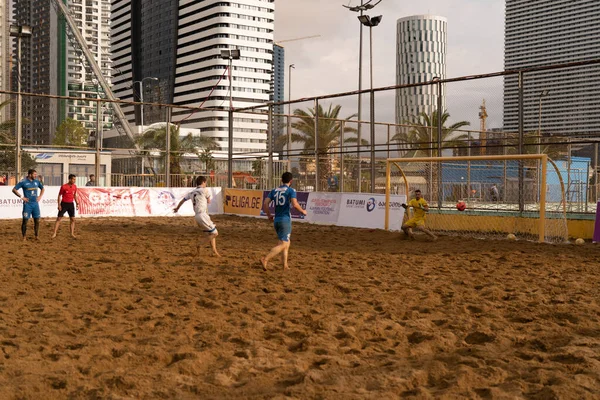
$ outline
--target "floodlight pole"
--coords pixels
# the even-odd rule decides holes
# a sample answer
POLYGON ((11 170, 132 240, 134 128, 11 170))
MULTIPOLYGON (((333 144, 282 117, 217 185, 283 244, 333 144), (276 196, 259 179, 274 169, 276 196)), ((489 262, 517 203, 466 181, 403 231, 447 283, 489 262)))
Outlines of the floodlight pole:
POLYGON ((10 25, 10 36, 17 38, 17 94, 16 117, 15 115, 16 123, 16 137, 15 182, 18 183, 21 175, 22 163, 21 165, 22 147, 22 126, 23 122, 22 111, 22 97, 21 93, 22 87, 22 78, 21 74, 22 60, 22 37, 31 37, 31 27, 26 25, 10 25))
MULTIPOLYGON (((362 166, 361 163, 361 142, 362 136, 361 134, 362 130, 361 126, 362 110, 362 96, 361 92, 362 88, 362 71, 363 49, 363 25, 361 21, 360 25, 359 56, 359 67, 358 90, 359 91, 358 98, 358 103, 357 118, 358 122, 357 133, 357 141, 358 175, 358 191, 360 194, 362 190, 361 185, 362 166)), ((360 16, 362 16, 364 11, 362 7, 364 4, 363 0, 361 0, 360 16)))
POLYGON ((370 156, 371 160, 371 193, 375 193, 375 176, 376 172, 375 161, 375 116, 374 118, 375 110, 375 93, 373 90, 373 24, 369 24, 370 46, 370 90, 371 88, 370 97, 370 130, 371 152, 370 156))
POLYGON ((287 148, 288 168, 291 172, 291 159, 290 155, 291 151, 291 117, 292 113, 291 109, 291 101, 292 79, 292 69, 295 69, 295 64, 290 64, 288 68, 289 69, 288 78, 288 100, 290 103, 288 103, 287 129, 287 148))
POLYGON ((231 188, 233 187, 233 121, 234 114, 233 109, 233 97, 232 92, 233 88, 232 79, 232 71, 233 59, 239 59, 240 55, 239 50, 221 50, 221 58, 228 60, 229 95, 228 125, 228 187, 231 188))

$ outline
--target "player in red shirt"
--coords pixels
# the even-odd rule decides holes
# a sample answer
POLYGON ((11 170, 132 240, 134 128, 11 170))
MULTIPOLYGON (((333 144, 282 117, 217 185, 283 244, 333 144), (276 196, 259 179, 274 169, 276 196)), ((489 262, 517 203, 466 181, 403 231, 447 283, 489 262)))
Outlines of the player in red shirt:
POLYGON ((58 216, 54 228, 53 238, 57 237, 58 228, 61 220, 65 213, 68 213, 70 218, 70 225, 71 235, 74 239, 76 237, 74 233, 75 225, 75 207, 78 207, 77 188, 75 184, 76 178, 75 174, 70 174, 68 183, 62 185, 59 191, 57 202, 58 204, 58 216))

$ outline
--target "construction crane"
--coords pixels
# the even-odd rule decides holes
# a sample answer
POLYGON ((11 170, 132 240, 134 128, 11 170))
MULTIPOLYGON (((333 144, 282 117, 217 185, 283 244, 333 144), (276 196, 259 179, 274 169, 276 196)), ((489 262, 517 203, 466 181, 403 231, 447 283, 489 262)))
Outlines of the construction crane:
POLYGON ((313 35, 311 36, 307 36, 290 39, 287 39, 275 42, 274 44, 276 45, 280 45, 281 43, 290 42, 308 39, 317 38, 322 36, 320 35, 313 35))
POLYGON ((140 150, 139 146, 136 144, 134 135, 132 130, 116 98, 95 59, 85 39, 78 28, 65 3, 60 0, 50 0, 53 6, 64 16, 69 28, 76 40, 87 61, 108 99, 111 100, 111 105, 117 118, 126 134, 131 140, 138 151, 140 150))

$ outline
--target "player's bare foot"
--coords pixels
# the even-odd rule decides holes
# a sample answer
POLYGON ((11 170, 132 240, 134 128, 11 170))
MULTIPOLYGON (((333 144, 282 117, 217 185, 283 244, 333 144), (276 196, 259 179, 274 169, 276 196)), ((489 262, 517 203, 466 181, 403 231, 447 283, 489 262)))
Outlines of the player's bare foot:
POLYGON ((436 240, 437 242, 438 238, 439 237, 435 236, 431 238, 431 241, 435 242, 436 240))
POLYGON ((25 238, 24 236, 22 239, 23 242, 26 242, 27 240, 26 236, 25 238))
POLYGON ((260 260, 263 270, 265 271, 269 270, 267 268, 267 262, 265 258, 261 258, 260 260))
POLYGON ((215 252, 214 255, 216 258, 222 258, 222 256, 217 252, 215 252))
POLYGON ((71 238, 76 239, 77 239, 77 236, 73 234, 71 234, 71 238))
POLYGON ((40 238, 37 236, 35 236, 35 240, 38 241, 40 241, 40 238))
POLYGON ((55 232, 52 236, 52 239, 56 238, 57 234, 55 232))

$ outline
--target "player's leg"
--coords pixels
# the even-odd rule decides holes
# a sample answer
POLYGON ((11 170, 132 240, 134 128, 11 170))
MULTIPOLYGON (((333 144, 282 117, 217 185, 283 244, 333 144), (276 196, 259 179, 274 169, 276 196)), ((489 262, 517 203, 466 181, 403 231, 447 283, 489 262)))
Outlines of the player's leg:
POLYGON ((38 240, 39 240, 39 234, 40 218, 34 218, 34 225, 35 239, 38 240))
POLYGON ((26 218, 25 215, 22 219, 22 223, 21 228, 22 236, 23 240, 26 240, 27 225, 29 218, 26 218))
POLYGON ((59 210, 57 215, 57 219, 55 223, 52 238, 55 238, 57 235, 58 229, 61 221, 66 211, 64 207, 64 203, 61 203, 61 209, 59 210))
MULTIPOLYGON (((291 231, 291 221, 278 221, 274 223, 274 225, 279 241, 278 245, 272 248, 270 252, 265 257, 261 259, 261 263, 263 267, 263 270, 267 270, 269 260, 285 250, 286 252, 289 248, 290 239, 291 231)), ((286 266, 287 256, 285 256, 284 267, 286 266)))
MULTIPOLYGON (((62 219, 62 217, 61 216, 58 216, 55 222, 54 229, 53 233, 52 238, 55 238, 57 235, 58 230, 60 223, 62 219)), ((59 214, 60 215, 60 211, 59 214)))
MULTIPOLYGON (((218 235, 218 231, 215 224, 212 221, 210 217, 207 213, 196 214, 195 219, 197 224, 206 234, 207 242, 209 242, 211 246, 213 253, 216 257, 221 257, 217 250, 216 243, 216 239, 218 235)), ((197 254, 200 255, 200 248, 201 244, 199 243, 197 247, 197 254)))
POLYGON ((217 250, 216 243, 216 239, 218 235, 218 233, 215 228, 215 230, 214 232, 210 234, 209 239, 213 253, 215 256, 220 258, 221 257, 217 250))
POLYGON ((68 212, 70 219, 70 225, 71 237, 76 238, 75 233, 75 206, 74 202, 69 204, 68 212))
POLYGON ((288 242, 284 242, 287 246, 283 248, 282 253, 281 251, 282 257, 282 262, 284 269, 285 270, 289 269, 288 262, 288 258, 289 250, 291 243, 289 240, 288 242))
POLYGON ((37 240, 39 240, 39 230, 41 214, 39 204, 35 203, 32 208, 32 210, 31 214, 34 220, 34 224, 35 238, 37 240))
POLYGON ((409 239, 414 239, 414 235, 412 229, 417 226, 416 222, 414 218, 411 218, 404 223, 401 228, 409 239))
POLYGON ((416 227, 416 229, 423 232, 426 234, 433 240, 437 240, 437 236, 423 225, 416 227))
POLYGON ((270 251, 265 257, 261 259, 261 263, 263 267, 263 270, 267 271, 268 264, 269 260, 276 256, 290 246, 289 245, 289 244, 281 240, 280 239, 277 246, 273 247, 270 251))

